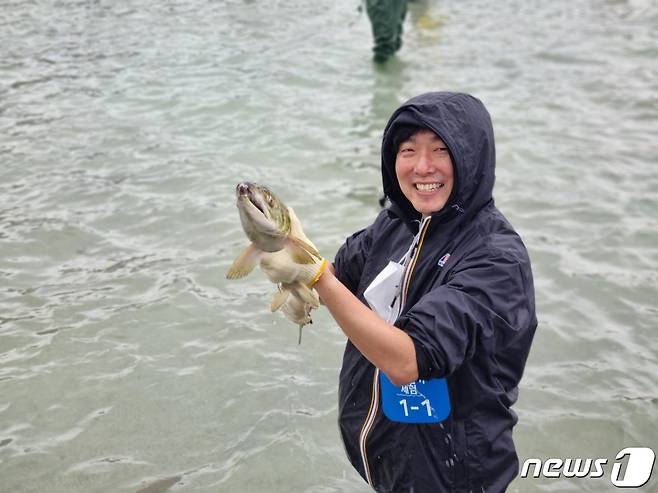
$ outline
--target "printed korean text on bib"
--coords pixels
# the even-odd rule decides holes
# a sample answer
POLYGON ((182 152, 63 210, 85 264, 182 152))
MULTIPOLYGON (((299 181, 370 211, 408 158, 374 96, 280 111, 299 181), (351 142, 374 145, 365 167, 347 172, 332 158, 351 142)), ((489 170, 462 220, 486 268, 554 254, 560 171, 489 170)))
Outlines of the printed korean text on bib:
POLYGON ((446 378, 436 378, 429 380, 419 380, 406 385, 399 386, 393 385, 384 373, 380 372, 381 399, 384 415, 393 422, 424 424, 441 422, 449 416, 451 409, 446 378))

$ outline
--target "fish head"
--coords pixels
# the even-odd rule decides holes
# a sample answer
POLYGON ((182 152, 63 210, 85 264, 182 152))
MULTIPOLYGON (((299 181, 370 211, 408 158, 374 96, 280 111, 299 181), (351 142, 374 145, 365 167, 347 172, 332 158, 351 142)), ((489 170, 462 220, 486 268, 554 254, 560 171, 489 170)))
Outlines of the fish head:
POLYGON ((281 250, 290 230, 290 218, 287 207, 265 186, 248 182, 241 182, 236 187, 236 204, 238 208, 242 225, 246 235, 259 249, 269 252, 281 250))

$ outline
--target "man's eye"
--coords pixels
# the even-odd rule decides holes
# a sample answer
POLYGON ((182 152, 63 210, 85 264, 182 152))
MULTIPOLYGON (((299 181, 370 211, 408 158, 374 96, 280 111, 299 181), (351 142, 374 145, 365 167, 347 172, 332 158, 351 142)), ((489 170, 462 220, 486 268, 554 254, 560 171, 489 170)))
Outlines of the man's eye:
POLYGON ((447 147, 438 147, 433 150, 436 152, 445 152, 447 151, 447 147))

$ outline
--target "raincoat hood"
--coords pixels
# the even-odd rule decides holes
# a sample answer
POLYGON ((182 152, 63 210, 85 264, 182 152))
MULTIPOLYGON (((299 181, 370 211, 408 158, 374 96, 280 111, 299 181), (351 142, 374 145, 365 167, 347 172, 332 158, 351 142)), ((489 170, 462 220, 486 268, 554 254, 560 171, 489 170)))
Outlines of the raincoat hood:
POLYGON ((433 222, 443 222, 460 216, 459 223, 472 216, 483 207, 493 201, 492 193, 495 179, 495 150, 493 130, 490 116, 481 101, 467 94, 444 92, 432 92, 420 95, 409 100, 394 112, 385 128, 382 146, 382 176, 384 193, 391 201, 398 214, 408 221, 420 220, 421 215, 401 191, 396 175, 395 166, 397 151, 394 147, 395 136, 401 125, 414 125, 430 129, 442 139, 448 148, 454 168, 454 184, 451 196, 443 209, 432 214, 433 222))

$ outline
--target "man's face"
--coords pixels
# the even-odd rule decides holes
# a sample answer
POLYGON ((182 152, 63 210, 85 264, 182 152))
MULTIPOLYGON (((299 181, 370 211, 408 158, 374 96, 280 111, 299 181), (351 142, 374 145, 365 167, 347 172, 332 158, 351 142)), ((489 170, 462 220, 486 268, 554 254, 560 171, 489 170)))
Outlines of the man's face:
POLYGON ((444 207, 450 196, 453 186, 453 167, 449 152, 444 142, 430 130, 420 130, 405 141, 401 143, 397 151, 395 170, 400 187, 403 193, 417 211, 424 215, 439 211, 444 207))

